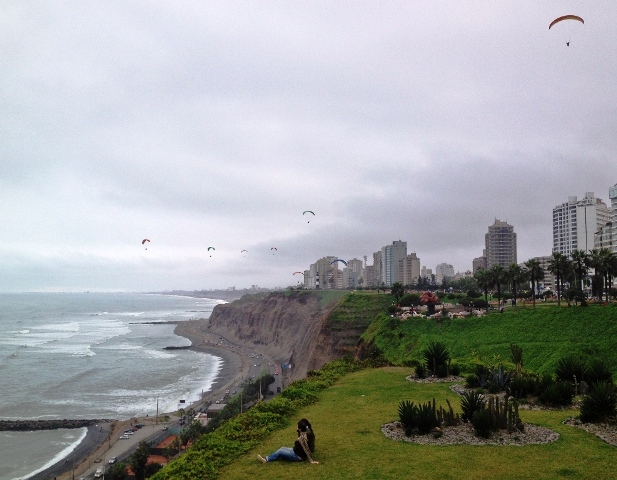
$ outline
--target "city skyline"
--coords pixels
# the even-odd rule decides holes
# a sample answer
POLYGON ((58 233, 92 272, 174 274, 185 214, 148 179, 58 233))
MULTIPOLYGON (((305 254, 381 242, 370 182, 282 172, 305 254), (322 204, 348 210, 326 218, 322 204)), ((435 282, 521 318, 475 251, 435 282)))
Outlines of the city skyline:
POLYGON ((487 225, 499 217, 515 227, 519 260, 550 254, 552 246, 551 210, 570 196, 593 192, 608 203, 608 191, 617 179, 617 117, 614 113, 617 39, 612 20, 617 14, 617 4, 587 2, 574 8, 586 23, 576 22, 576 39, 564 39, 564 21, 549 30, 548 25, 568 8, 561 0, 473 3, 427 1, 378 4, 361 0, 352 5, 328 2, 201 2, 185 0, 178 3, 102 2, 96 10, 85 4, 44 3, 23 0, 3 7, 0 177, 0 291, 149 291, 288 286, 298 281, 292 275, 328 253, 358 259, 399 238, 433 270, 444 261, 458 271, 467 271, 482 252, 487 225))

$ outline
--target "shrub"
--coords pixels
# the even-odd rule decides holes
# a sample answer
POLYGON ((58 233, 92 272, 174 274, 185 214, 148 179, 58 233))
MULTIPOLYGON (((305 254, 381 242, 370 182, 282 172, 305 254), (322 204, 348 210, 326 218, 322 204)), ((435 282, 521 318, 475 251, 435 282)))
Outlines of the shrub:
POLYGON ((536 381, 535 377, 523 375, 513 377, 511 380, 508 389, 509 394, 514 397, 518 399, 523 398, 530 394, 534 392, 536 388, 536 381))
POLYGON ((479 383, 477 376, 474 374, 470 374, 466 376, 466 386, 470 388, 476 388, 480 386, 479 383))
POLYGON ((613 382, 613 376, 612 372, 608 366, 607 363, 600 359, 594 358, 589 364, 588 368, 586 372, 585 380, 589 385, 602 381, 612 384, 613 382))
POLYGON ((537 378, 536 382, 535 383, 535 388, 534 392, 539 396, 541 396, 542 392, 547 388, 554 383, 554 381, 553 377, 549 374, 543 374, 541 377, 537 378))
POLYGON ((540 401, 546 404, 556 406, 562 406, 571 404, 574 394, 574 388, 571 382, 563 380, 557 380, 545 388, 540 395, 540 401))
POLYGON ((404 400, 399 403, 398 412, 400 421, 403 425, 406 436, 410 436, 416 428, 420 434, 427 434, 439 425, 436 414, 434 404, 427 402, 426 404, 416 405, 408 400, 404 400))
POLYGON ((418 378, 426 378, 427 374, 427 372, 425 366, 421 364, 418 364, 415 368, 415 373, 418 378))
POLYGON ((608 419, 617 415, 617 394, 613 385, 609 382, 601 381, 592 384, 588 394, 584 396, 580 410, 580 418, 582 422, 591 423, 602 421, 608 419))
POLYGON ((476 391, 472 390, 463 393, 461 397, 461 403, 462 415, 461 417, 464 422, 468 422, 472 419, 474 412, 484 407, 484 396, 476 391))
POLYGON ((493 416, 488 409, 483 406, 482 408, 475 411, 472 417, 471 422, 475 429, 476 435, 483 438, 489 438, 492 432, 496 430, 497 426, 493 416))
POLYGON ((425 404, 419 405, 417 412, 416 424, 420 434, 427 434, 439 425, 435 411, 434 407, 429 401, 425 404))
POLYGON ((461 372, 460 366, 457 364, 451 364, 449 367, 449 371, 450 375, 457 376, 459 376, 461 372))
POLYGON ((568 356, 559 360, 557 364, 555 373, 558 380, 565 380, 573 383, 575 377, 579 382, 585 378, 586 371, 587 369, 585 364, 579 357, 573 356, 568 356))
POLYGON ((438 365, 436 371, 434 372, 437 377, 440 378, 444 378, 448 376, 448 371, 449 373, 448 367, 447 365, 441 364, 442 365, 438 365))

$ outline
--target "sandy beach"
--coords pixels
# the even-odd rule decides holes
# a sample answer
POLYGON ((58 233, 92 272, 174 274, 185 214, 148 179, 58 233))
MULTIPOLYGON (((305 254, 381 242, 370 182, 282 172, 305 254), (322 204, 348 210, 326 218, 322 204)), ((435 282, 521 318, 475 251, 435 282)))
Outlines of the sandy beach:
MULTIPOLYGON (((221 368, 209 392, 205 392, 201 400, 186 407, 197 409, 206 403, 214 401, 222 396, 225 391, 249 376, 251 365, 249 354, 253 349, 249 346, 234 345, 217 335, 206 332, 207 320, 201 320, 176 322, 175 334, 187 338, 191 341, 190 349, 219 357, 223 360, 221 368)), ((73 463, 63 460, 42 472, 30 477, 33 480, 46 480, 50 479, 69 480, 73 478, 80 478, 84 473, 98 465, 97 460, 111 457, 110 451, 117 450, 121 447, 127 450, 140 439, 136 438, 117 444, 120 434, 132 424, 139 423, 145 424, 144 431, 154 431, 156 418, 150 417, 143 417, 101 424, 99 428, 93 427, 89 428, 86 436, 74 451, 75 464, 73 469, 73 463)), ((164 413, 171 415, 177 412, 160 413, 159 419, 164 413)), ((162 429, 163 425, 158 422, 158 428, 162 429)))

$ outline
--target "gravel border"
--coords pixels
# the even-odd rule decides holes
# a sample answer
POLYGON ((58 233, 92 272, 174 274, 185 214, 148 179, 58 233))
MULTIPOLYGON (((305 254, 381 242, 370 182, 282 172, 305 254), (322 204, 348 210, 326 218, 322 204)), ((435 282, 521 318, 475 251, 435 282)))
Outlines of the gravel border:
POLYGON ((396 441, 403 441, 425 445, 455 445, 459 444, 472 445, 513 445, 520 446, 536 444, 544 444, 556 441, 559 437, 558 433, 547 428, 531 424, 524 424, 524 431, 510 433, 505 430, 494 431, 488 439, 475 436, 475 428, 470 423, 463 423, 457 426, 452 426, 441 428, 438 434, 433 433, 424 435, 416 435, 406 436, 401 422, 396 422, 381 425, 381 431, 389 438, 396 441))

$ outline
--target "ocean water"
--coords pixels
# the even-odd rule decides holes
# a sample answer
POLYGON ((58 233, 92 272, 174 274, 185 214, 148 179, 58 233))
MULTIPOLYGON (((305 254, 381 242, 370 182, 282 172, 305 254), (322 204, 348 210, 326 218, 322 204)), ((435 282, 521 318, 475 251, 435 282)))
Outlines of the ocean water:
MULTIPOLYGON (((177 410, 180 399, 189 403, 199 399, 202 393, 210 390, 222 363, 219 357, 186 350, 163 350, 167 346, 182 346, 191 344, 188 340, 173 334, 175 325, 166 322, 208 317, 219 300, 149 294, 109 293, 25 293, 21 294, 0 294, 0 419, 27 419, 102 418, 125 419, 138 416, 155 415, 158 401, 159 413, 177 410)), ((82 439, 85 429, 39 432, 0 432, 0 480, 24 479, 65 457, 82 439)))

